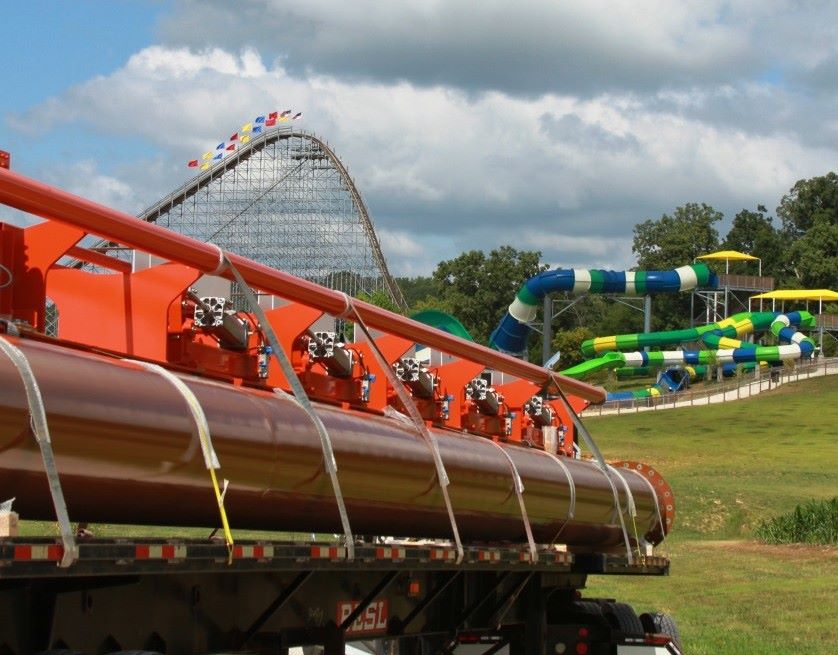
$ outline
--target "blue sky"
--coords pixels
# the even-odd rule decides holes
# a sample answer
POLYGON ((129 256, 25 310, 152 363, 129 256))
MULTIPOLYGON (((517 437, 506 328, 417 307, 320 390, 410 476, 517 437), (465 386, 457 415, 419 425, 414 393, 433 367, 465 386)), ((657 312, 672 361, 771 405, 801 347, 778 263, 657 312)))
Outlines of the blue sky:
POLYGON ((838 151, 838 5, 828 1, 620 0, 481 2, 414 0, 399 2, 317 0, 36 1, 4 6, 4 65, 0 71, 0 148, 11 151, 15 170, 136 214, 189 177, 185 162, 213 146, 255 115, 288 106, 305 113, 302 126, 327 139, 347 165, 370 208, 392 269, 401 274, 428 273, 437 262, 471 248, 489 249, 505 244, 542 251, 545 261, 554 265, 620 268, 631 265, 632 225, 690 202, 707 202, 728 215, 763 203, 771 209, 797 180, 835 170, 838 151))

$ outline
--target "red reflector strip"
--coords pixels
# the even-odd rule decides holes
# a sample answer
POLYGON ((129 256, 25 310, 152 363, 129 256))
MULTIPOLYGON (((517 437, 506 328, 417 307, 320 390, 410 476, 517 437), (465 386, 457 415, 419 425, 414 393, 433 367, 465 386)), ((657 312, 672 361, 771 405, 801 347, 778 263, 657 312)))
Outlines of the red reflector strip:
POLYGON ((181 560, 186 558, 187 554, 187 549, 185 545, 163 544, 138 544, 135 548, 135 560, 151 560, 155 559, 174 560, 181 560))
POLYGON ((376 559, 383 560, 403 560, 406 555, 406 551, 404 548, 392 547, 378 547, 376 550, 376 559))
POLYGON ((24 544, 20 545, 15 545, 13 559, 17 561, 59 561, 63 554, 63 547, 57 544, 45 545, 37 545, 24 544))
POLYGON ((311 548, 310 555, 312 559, 328 559, 332 560, 343 559, 345 558, 345 547, 327 546, 312 546, 311 548))
POLYGON ((488 550, 480 550, 478 553, 478 560, 482 562, 499 562, 501 558, 501 554, 499 550, 493 549, 488 550))
POLYGON ((452 561, 456 560, 456 551, 452 549, 443 549, 435 548, 430 550, 430 559, 436 561, 441 560, 448 561, 452 561))
POLYGON ((235 545, 233 551, 233 555, 234 559, 271 559, 274 555, 274 550, 273 546, 257 545, 235 545))

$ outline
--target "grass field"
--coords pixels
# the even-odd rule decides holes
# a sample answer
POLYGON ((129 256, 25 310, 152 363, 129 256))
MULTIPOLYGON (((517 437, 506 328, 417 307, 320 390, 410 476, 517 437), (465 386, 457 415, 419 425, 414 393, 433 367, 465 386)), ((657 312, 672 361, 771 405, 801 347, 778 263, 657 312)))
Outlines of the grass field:
POLYGON ((676 615, 688 655, 781 654, 813 653, 832 655, 838 651, 838 550, 834 547, 764 545, 752 539, 751 530, 762 519, 793 510, 796 505, 813 498, 822 499, 838 495, 838 375, 787 385, 749 400, 693 408, 589 419, 585 422, 608 459, 634 458, 655 466, 673 486, 676 499, 676 526, 661 550, 672 558, 671 576, 659 579, 591 577, 586 595, 615 597, 634 605, 639 611, 664 610, 676 615))

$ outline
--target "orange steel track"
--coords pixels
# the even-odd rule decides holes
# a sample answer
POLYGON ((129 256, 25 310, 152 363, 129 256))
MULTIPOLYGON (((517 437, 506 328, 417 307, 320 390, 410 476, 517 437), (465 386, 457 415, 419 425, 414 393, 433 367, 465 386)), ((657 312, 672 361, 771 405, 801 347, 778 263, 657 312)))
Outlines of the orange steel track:
MULTIPOLYGON (((28 213, 76 227, 99 236, 208 273, 215 271, 219 268, 219 251, 217 247, 139 220, 132 216, 98 204, 8 170, 0 169, 0 202, 28 213)), ((604 403, 606 393, 602 388, 568 378, 477 344, 460 339, 448 333, 416 322, 365 302, 353 300, 353 304, 359 316, 371 327, 431 346, 449 354, 482 363, 486 366, 541 385, 556 385, 567 393, 595 403, 604 403)), ((347 311, 347 299, 343 293, 325 288, 234 254, 225 254, 250 285, 262 291, 313 307, 339 317, 347 311)), ((220 274, 232 279, 230 272, 220 274)))

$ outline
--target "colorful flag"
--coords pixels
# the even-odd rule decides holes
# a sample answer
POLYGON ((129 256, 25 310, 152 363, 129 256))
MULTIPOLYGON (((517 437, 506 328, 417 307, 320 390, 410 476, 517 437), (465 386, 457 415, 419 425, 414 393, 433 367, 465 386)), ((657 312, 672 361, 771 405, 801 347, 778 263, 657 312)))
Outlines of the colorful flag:
POLYGON ((224 154, 222 151, 221 153, 219 153, 213 157, 213 160, 219 160, 223 158, 224 154))
POLYGON ((265 122, 265 118, 267 118, 263 115, 259 116, 254 120, 254 123, 258 124, 262 124, 265 122))
POLYGON ((240 131, 244 133, 250 132, 252 129, 252 123, 246 123, 248 124, 243 125, 240 131))
POLYGON ((276 120, 278 117, 278 112, 274 111, 276 112, 273 112, 269 113, 268 118, 268 120, 276 120))
POLYGON ((234 151, 236 146, 234 143, 230 143, 226 148, 227 151, 234 151))
POLYGON ((206 170, 210 168, 211 166, 211 162, 206 162, 201 167, 200 166, 201 170, 206 170))
POLYGON ((227 143, 224 142, 220 143, 216 146, 216 150, 221 150, 225 148, 226 144, 227 143))
POLYGON ((280 117, 284 117, 292 113, 292 110, 286 110, 281 113, 280 117))
POLYGON ((198 167, 198 160, 192 160, 188 162, 188 167, 198 167))
POLYGON ((295 120, 301 117, 302 113, 303 112, 299 112, 293 116, 292 119, 295 120))
POLYGON ((270 118, 266 120, 265 125, 267 127, 271 127, 276 125, 277 119, 278 118, 270 118))
POLYGON ((255 134, 261 133, 263 129, 262 125, 256 125, 255 127, 254 125, 252 132, 255 134))
POLYGON ((211 158, 213 155, 213 153, 211 152, 207 152, 203 154, 202 158, 203 160, 207 160, 211 158))
POLYGON ((289 118, 288 116, 282 116, 278 119, 280 123, 281 122, 286 122, 290 119, 289 118))
POLYGON ((235 141, 239 139, 238 133, 234 133, 229 139, 229 141, 235 141))
POLYGON ((250 136, 246 135, 243 135, 240 139, 241 143, 246 143, 250 141, 250 136))

